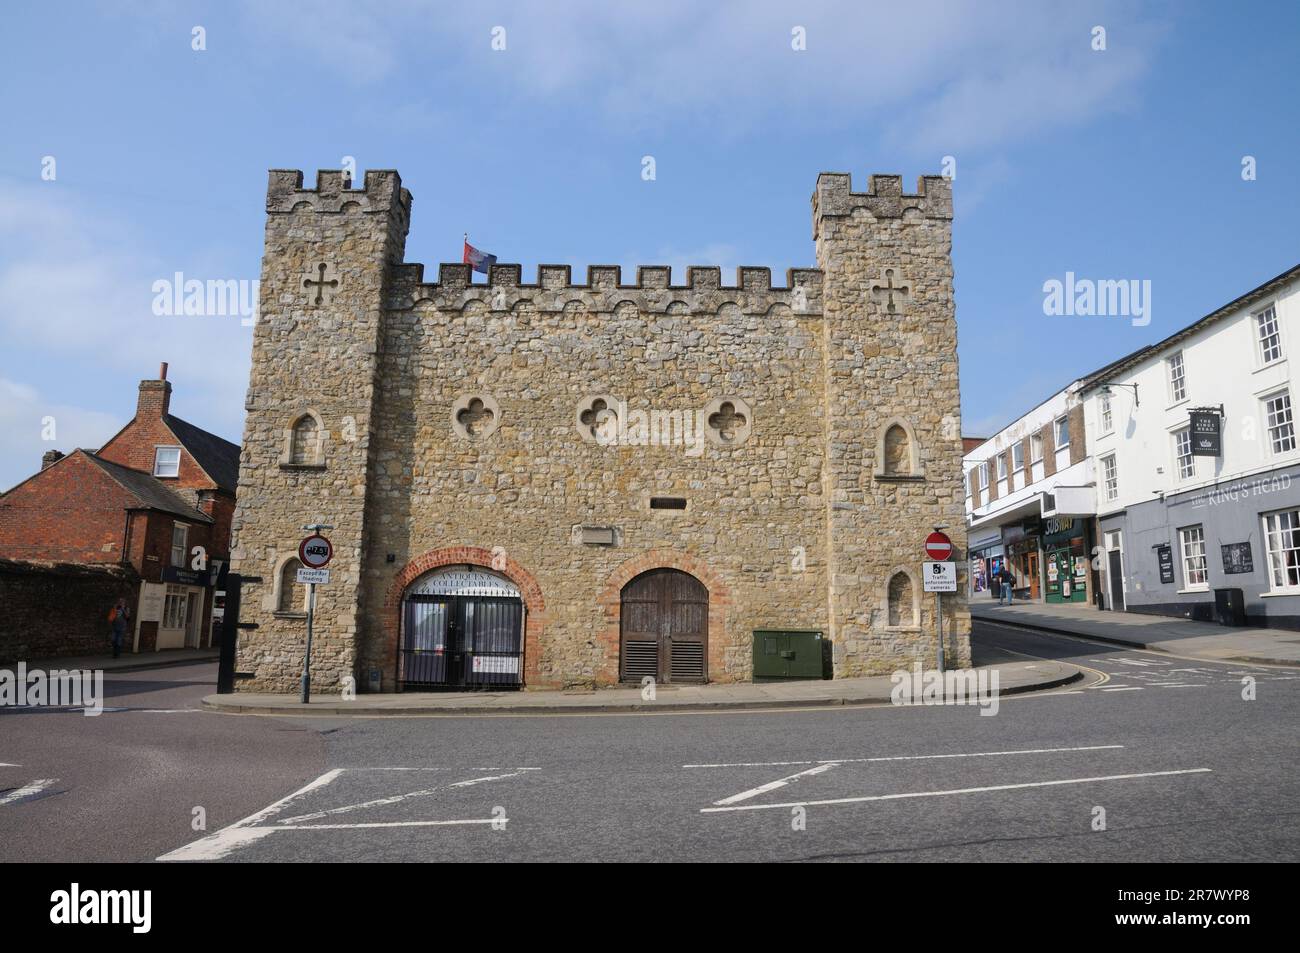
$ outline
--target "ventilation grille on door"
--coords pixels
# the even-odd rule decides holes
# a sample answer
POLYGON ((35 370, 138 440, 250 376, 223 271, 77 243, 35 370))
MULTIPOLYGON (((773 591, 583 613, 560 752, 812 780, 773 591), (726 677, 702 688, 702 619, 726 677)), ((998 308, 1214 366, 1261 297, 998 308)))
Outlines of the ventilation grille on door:
POLYGON ((703 644, 698 642, 673 642, 671 648, 671 674, 673 679, 702 679, 704 675, 704 663, 703 644))
POLYGON ((624 644, 624 663, 625 677, 629 679, 639 679, 645 676, 658 678, 658 658, 659 650, 657 641, 629 641, 624 644))

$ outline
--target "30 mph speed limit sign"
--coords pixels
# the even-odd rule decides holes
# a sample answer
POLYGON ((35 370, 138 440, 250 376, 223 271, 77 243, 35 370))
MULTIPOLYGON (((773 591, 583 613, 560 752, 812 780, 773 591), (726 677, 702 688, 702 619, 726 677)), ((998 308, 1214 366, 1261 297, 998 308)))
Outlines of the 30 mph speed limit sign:
POLYGON ((332 559, 332 545, 328 539, 318 534, 314 534, 302 540, 299 549, 299 557, 303 566, 308 569, 323 569, 332 559))

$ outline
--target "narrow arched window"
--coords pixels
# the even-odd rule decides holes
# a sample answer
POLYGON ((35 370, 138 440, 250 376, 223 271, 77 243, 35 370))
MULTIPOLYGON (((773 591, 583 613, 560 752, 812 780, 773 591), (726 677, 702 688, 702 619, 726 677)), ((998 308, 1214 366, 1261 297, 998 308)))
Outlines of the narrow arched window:
POLYGON ((296 421, 292 429, 290 455, 289 462, 293 464, 316 464, 319 460, 320 438, 319 426, 314 416, 306 413, 296 421))
POLYGON ((305 586, 297 581, 297 570, 303 567, 297 558, 288 559, 281 569, 279 583, 279 597, 276 611, 287 613, 301 613, 306 611, 306 605, 305 586))
POLYGON ((911 439, 907 431, 899 424, 892 424, 886 431, 884 441, 884 471, 887 476, 909 476, 913 474, 911 439))
POLYGON ((888 587, 888 624, 892 627, 906 627, 915 625, 913 582, 905 572, 897 572, 891 577, 888 587))

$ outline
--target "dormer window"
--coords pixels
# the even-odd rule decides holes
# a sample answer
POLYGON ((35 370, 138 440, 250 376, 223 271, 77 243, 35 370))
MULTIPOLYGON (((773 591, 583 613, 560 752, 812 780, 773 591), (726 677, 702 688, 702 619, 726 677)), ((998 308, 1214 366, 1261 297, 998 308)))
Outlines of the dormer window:
POLYGON ((157 477, 178 477, 181 451, 180 447, 168 447, 160 446, 155 448, 155 458, 153 475, 157 477))

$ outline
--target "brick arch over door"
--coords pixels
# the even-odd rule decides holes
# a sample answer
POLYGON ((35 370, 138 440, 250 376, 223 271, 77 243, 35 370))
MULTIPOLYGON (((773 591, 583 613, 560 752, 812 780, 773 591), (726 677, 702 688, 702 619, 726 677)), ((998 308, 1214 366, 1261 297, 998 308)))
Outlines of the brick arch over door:
POLYGON ((622 591, 631 580, 650 570, 664 568, 676 569, 691 574, 704 585, 709 595, 708 622, 708 672, 710 681, 733 681, 736 677, 724 668, 726 642, 726 614, 730 601, 729 589, 707 563, 692 554, 672 550, 656 549, 623 563, 609 578, 598 599, 604 615, 605 624, 599 636, 603 657, 602 668, 596 679, 601 684, 616 684, 619 679, 619 665, 622 591))
POLYGON ((383 613, 385 639, 384 650, 385 671, 396 671, 397 653, 401 637, 401 606, 403 594, 415 580, 432 570, 449 565, 470 565, 482 567, 500 573, 517 585, 526 609, 524 641, 523 683, 526 687, 535 683, 540 655, 540 642, 545 620, 545 604, 540 587, 531 573, 507 556, 503 564, 498 556, 495 567, 493 551, 479 547, 454 546, 430 550, 407 563, 397 574, 388 590, 383 613))

